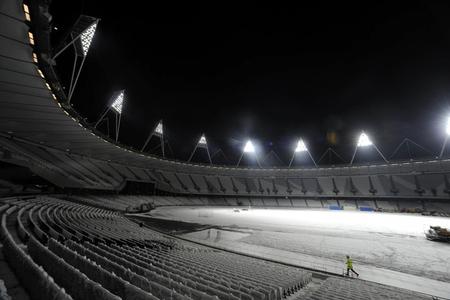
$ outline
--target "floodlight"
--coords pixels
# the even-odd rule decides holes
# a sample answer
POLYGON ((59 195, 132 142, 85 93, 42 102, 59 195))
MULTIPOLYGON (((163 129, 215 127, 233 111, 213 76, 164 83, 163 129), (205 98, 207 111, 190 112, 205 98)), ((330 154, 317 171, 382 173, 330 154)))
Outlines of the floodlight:
POLYGON ((159 121, 157 124, 149 134, 144 144, 141 149, 142 153, 144 151, 151 139, 154 136, 160 140, 160 147, 162 154, 163 157, 165 157, 165 155, 164 144, 165 144, 163 132, 163 122, 164 121, 160 120, 159 121))
POLYGON ((199 140, 198 143, 200 145, 207 145, 206 137, 203 135, 202 135, 199 140))
POLYGON ((94 36, 96 30, 97 24, 98 23, 94 22, 88 28, 82 32, 80 37, 83 51, 84 56, 86 56, 94 36))
POLYGON ((450 135, 450 118, 449 116, 447 120, 446 131, 447 135, 450 135))
MULTIPOLYGON (((124 90, 120 90, 122 91, 115 91, 111 98, 109 102, 110 104, 95 124, 94 127, 95 129, 104 120, 108 121, 107 114, 111 111, 114 113, 115 117, 115 141, 118 142, 121 120, 121 115, 123 107, 124 99, 124 90)), ((109 129, 109 122, 107 122, 108 131, 109 129)))
POLYGON ((156 127, 154 131, 154 133, 162 136, 163 134, 163 125, 161 120, 156 127))
POLYGON ((122 91, 116 98, 113 102, 111 106, 112 110, 113 108, 117 113, 121 114, 123 105, 124 97, 124 92, 122 91))
POLYGON ((359 147, 364 147, 371 146, 373 144, 372 142, 367 135, 363 132, 362 132, 359 137, 357 145, 359 147))
POLYGON ((207 143, 207 138, 206 140, 205 134, 202 134, 194 148, 188 160, 189 163, 193 157, 195 153, 198 148, 202 148, 202 149, 206 150, 210 164, 212 164, 212 160, 210 155, 207 143))
POLYGON ((303 140, 304 139, 299 139, 297 143, 297 145, 291 159, 289 163, 289 167, 291 167, 292 163, 293 163, 297 153, 306 152, 308 152, 307 153, 316 167, 317 167, 317 165, 315 161, 305 144, 303 140))
POLYGON ((440 158, 442 158, 445 149, 448 142, 448 139, 450 135, 450 116, 447 118, 446 131, 447 136, 446 136, 443 144, 441 150, 439 157, 440 158))
POLYGON ((254 153, 255 151, 254 145, 252 144, 251 140, 248 140, 245 145, 244 149, 242 150, 246 153, 254 153))
POLYGON ((247 140, 247 142, 246 142, 241 155, 236 165, 237 166, 239 166, 242 159, 245 153, 249 153, 249 154, 253 153, 254 159, 255 157, 257 163, 259 167, 261 167, 260 163, 259 163, 255 148, 251 140, 247 140))
POLYGON ((308 150, 303 140, 301 139, 300 139, 297 144, 295 151, 296 153, 301 152, 303 152, 308 151, 308 150))
POLYGON ((350 166, 352 164, 356 155, 357 151, 359 147, 364 147, 373 146, 373 147, 383 159, 386 163, 390 163, 388 161, 383 154, 378 148, 370 139, 367 134, 366 134, 363 132, 362 131, 359 137, 357 145, 355 146, 355 150, 353 154, 352 158, 350 162, 350 166))

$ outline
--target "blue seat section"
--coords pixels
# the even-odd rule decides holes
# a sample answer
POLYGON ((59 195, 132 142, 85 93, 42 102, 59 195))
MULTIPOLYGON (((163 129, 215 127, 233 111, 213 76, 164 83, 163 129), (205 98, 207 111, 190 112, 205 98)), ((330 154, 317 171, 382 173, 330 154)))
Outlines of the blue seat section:
POLYGON ((329 207, 330 210, 343 210, 343 207, 339 206, 331 205, 329 207))
POLYGON ((371 207, 359 207, 359 210, 362 211, 372 212, 375 210, 371 207))

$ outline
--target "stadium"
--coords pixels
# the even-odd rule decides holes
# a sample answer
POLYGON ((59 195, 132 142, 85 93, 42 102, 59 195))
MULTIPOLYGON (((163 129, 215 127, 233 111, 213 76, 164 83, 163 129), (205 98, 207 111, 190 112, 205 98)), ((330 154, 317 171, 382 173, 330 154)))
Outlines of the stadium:
MULTIPOLYGON (((57 47, 51 39, 52 19, 49 0, 1 0, 0 5, 0 213, 1 221, 0 299, 265 299, 450 299, 450 245, 444 241, 433 241, 424 234, 432 227, 450 228, 450 160, 446 158, 447 137, 450 133, 450 120, 440 128, 445 135, 439 153, 417 158, 392 159, 384 154, 369 132, 359 131, 352 148, 351 161, 332 164, 321 164, 310 151, 306 138, 296 140, 289 164, 272 166, 262 161, 258 144, 249 138, 243 142, 236 162, 232 164, 213 163, 208 136, 200 133, 187 161, 167 156, 166 124, 158 120, 139 149, 121 143, 119 136, 128 100, 127 90, 114 91, 98 121, 88 122, 72 104, 84 63, 102 20, 81 14, 57 47), (68 50, 73 52, 73 68, 61 68, 56 63, 68 50), (359 154, 370 150, 380 159, 371 162, 357 161, 359 154), (357 273, 347 273, 346 255, 350 255, 357 273), (298 156, 309 159, 309 166, 294 165, 298 156), (193 162, 199 152, 205 156, 205 162, 193 162), (160 153, 144 151, 154 143, 160 153), (114 129, 105 134, 105 122, 114 129), (61 74, 71 80, 62 84, 61 74)), ((418 143, 406 138, 395 150, 424 149, 418 143)), ((323 155, 339 155, 330 148, 323 155)))

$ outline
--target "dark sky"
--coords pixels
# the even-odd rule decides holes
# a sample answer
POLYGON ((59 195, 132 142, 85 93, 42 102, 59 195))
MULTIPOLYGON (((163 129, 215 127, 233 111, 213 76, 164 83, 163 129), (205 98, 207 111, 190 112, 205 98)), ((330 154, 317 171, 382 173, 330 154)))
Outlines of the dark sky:
MULTIPOLYGON (((450 5, 444 1, 403 2, 397 1, 360 1, 365 5, 320 2, 296 7, 276 6, 262 7, 256 4, 250 7, 235 6, 224 2, 222 7, 202 6, 155 5, 139 6, 140 2, 84 1, 59 1, 52 3, 52 12, 58 31, 54 32, 55 44, 81 13, 101 18, 100 22, 73 100, 74 107, 90 121, 95 121, 106 105, 112 92, 119 89, 127 89, 120 142, 140 149, 149 132, 160 118, 164 120, 167 135, 173 154, 168 150, 169 156, 186 160, 201 133, 206 133, 212 152, 222 148, 231 163, 236 163, 244 140, 251 138, 259 145, 261 158, 273 149, 286 165, 290 159, 297 137, 303 137, 316 160, 330 146, 349 162, 359 130, 366 130, 386 156, 390 156, 397 145, 407 136, 435 153, 439 152, 444 136, 444 127, 449 110, 450 82, 450 5)), ((58 61, 58 72, 64 82, 71 71, 71 52, 58 61)), ((374 154, 363 153, 356 160, 377 159, 374 154)), ((416 149, 411 149, 418 155, 426 154, 416 149)), ((405 158, 405 152, 397 158, 405 158)))

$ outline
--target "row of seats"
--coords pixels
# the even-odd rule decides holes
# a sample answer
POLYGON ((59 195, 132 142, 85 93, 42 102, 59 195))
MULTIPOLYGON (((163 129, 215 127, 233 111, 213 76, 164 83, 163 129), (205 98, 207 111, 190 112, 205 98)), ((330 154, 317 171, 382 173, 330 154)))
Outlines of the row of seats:
POLYGON ((10 266, 21 280, 21 283, 26 289, 30 295, 35 295, 34 299, 44 299, 72 300, 72 297, 66 293, 64 289, 54 282, 53 278, 40 266, 34 262, 21 242, 22 241, 15 240, 7 228, 7 219, 13 218, 13 215, 17 213, 18 206, 5 204, 0 207, 1 222, 0 235, 3 253, 10 266))
MULTIPOLYGON (((2 236, 8 236, 9 244, 29 255, 30 264, 40 270, 54 286, 44 287, 47 291, 60 291, 61 296, 46 299, 110 299, 237 299, 278 299, 307 285, 311 278, 311 273, 295 268, 244 257, 173 239, 134 223, 116 212, 86 205, 48 197, 40 197, 26 201, 9 199, 3 206, 2 222, 10 223, 9 227, 2 227, 2 236)), ((17 274, 23 283, 31 281, 28 274, 22 274, 17 274)), ((16 272, 14 262, 17 256, 10 255, 6 258, 16 272)), ((28 288, 24 283, 25 288, 34 295, 35 291, 28 288)))
POLYGON ((354 279, 346 279, 334 277, 329 277, 317 288, 308 291, 300 297, 296 298, 296 300, 332 300, 341 299, 364 300, 368 299, 377 300, 391 299, 394 300, 419 300, 432 299, 431 297, 391 287, 354 279))
POLYGON ((419 200, 409 199, 387 200, 355 199, 297 199, 266 197, 207 197, 165 196, 121 195, 90 195, 86 196, 71 196, 71 199, 90 205, 119 211, 134 212, 139 212, 148 210, 155 207, 164 206, 244 206, 261 207, 326 209, 336 207, 340 207, 344 209, 356 210, 366 208, 379 211, 392 212, 427 212, 439 214, 450 214, 450 201, 442 200, 419 200))
POLYGON ((413 174, 399 175, 374 175, 336 176, 303 178, 275 177, 271 178, 220 176, 160 172, 162 181, 168 184, 173 191, 198 194, 225 194, 229 195, 236 194, 279 195, 296 195, 319 196, 331 195, 338 196, 416 196, 439 197, 450 197, 450 185, 448 175, 443 173, 417 175, 413 174))
POLYGON ((85 195, 81 196, 71 196, 72 199, 85 204, 93 206, 122 211, 126 211, 130 212, 146 210, 150 209, 152 205, 151 199, 143 197, 128 195, 129 196, 113 195, 104 196, 92 195, 85 195))

